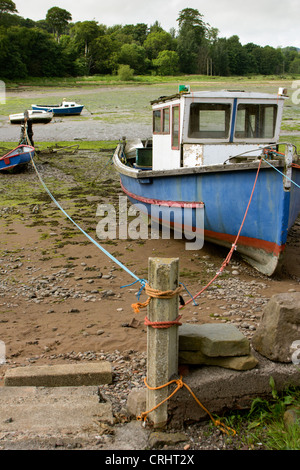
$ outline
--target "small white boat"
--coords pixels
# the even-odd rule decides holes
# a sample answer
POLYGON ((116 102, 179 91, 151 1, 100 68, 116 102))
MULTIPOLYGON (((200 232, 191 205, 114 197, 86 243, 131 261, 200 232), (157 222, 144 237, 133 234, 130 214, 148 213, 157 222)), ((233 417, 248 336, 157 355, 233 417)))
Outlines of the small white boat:
POLYGON ((84 105, 78 104, 75 102, 70 102, 63 100, 61 104, 55 105, 40 105, 32 104, 32 109, 35 110, 39 110, 50 111, 54 113, 54 115, 80 115, 84 107, 84 105))
POLYGON ((0 158, 0 171, 5 170, 10 170, 17 166, 26 164, 30 161, 33 156, 35 151, 34 147, 27 145, 20 145, 0 158))
MULTIPOLYGON (((35 123, 48 123, 52 120, 53 116, 53 112, 46 111, 42 110, 28 110, 28 115, 30 120, 35 123)), ((23 122, 24 120, 24 113, 19 113, 17 114, 13 114, 9 115, 9 119, 11 124, 19 124, 23 122)))

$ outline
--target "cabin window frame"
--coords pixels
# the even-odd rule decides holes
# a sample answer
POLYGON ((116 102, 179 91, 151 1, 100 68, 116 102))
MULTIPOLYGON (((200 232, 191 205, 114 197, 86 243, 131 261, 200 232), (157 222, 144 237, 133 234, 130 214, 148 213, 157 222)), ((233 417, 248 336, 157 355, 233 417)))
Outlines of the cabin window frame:
POLYGON ((165 106, 163 107, 154 109, 153 112, 152 122, 153 132, 154 135, 169 135, 170 133, 170 121, 171 115, 170 110, 170 106, 165 106), (159 113, 159 117, 157 119, 160 125, 156 126, 156 118, 155 117, 157 113, 159 113), (165 126, 165 118, 167 114, 168 111, 168 114, 169 118, 167 122, 167 126, 165 126))
POLYGON ((204 97, 200 99, 187 97, 185 100, 184 109, 184 113, 186 117, 183 118, 183 132, 182 139, 183 143, 200 144, 204 144, 229 143, 232 130, 233 122, 233 112, 234 104, 232 98, 227 98, 219 97, 215 99, 210 97, 204 97), (229 130, 228 134, 226 138, 206 137, 189 137, 189 127, 190 111, 190 107, 192 103, 199 103, 197 102, 205 104, 213 104, 228 105, 230 106, 229 113, 229 130))
MULTIPOLYGON (((234 142, 253 142, 257 141, 261 142, 265 141, 267 142, 272 141, 276 138, 278 118, 279 114, 279 108, 278 103, 270 101, 259 101, 253 102, 246 100, 238 100, 236 111, 236 117, 234 127, 234 134, 233 138, 234 142), (246 135, 237 135, 237 132, 243 132, 237 130, 238 121, 239 115, 239 107, 241 111, 241 108, 244 107, 245 116, 244 127, 248 123, 250 129, 251 124, 249 117, 254 116, 255 130, 252 125, 253 136, 249 136, 246 132, 246 126, 243 131, 246 135), (273 131, 272 135, 262 135, 261 131, 266 129, 266 110, 268 107, 273 108, 273 131), (258 113, 255 114, 254 112, 250 113, 251 107, 254 109, 254 107, 258 107, 258 113), (260 109, 264 109, 264 116, 261 115, 260 109), (265 128, 261 129, 262 124, 265 128), (249 115, 247 117, 247 110, 249 115), (248 105, 248 110, 246 108, 248 105)), ((247 131, 249 134, 249 130, 247 131)))
POLYGON ((230 135, 232 107, 230 102, 222 103, 203 101, 205 102, 195 102, 190 104, 189 111, 188 136, 189 139, 205 140, 210 140, 214 141, 219 140, 227 141, 229 139, 230 135), (217 117, 217 112, 221 119, 220 124, 222 129, 218 131, 212 130, 210 126, 215 125, 217 117), (194 121, 192 115, 192 109, 195 108, 194 121), (194 128, 191 126, 197 124, 198 121, 198 125, 194 128), (208 126, 208 130, 204 128, 208 126), (222 134, 224 135, 217 135, 222 134))
POLYGON ((172 105, 172 114, 171 141, 171 146, 172 150, 179 150, 180 148, 180 104, 174 104, 176 105, 172 105), (174 145, 174 138, 176 134, 175 135, 174 129, 174 125, 175 121, 174 117, 174 113, 178 108, 178 116, 177 120, 178 130, 178 134, 177 138, 178 142, 177 145, 174 145))

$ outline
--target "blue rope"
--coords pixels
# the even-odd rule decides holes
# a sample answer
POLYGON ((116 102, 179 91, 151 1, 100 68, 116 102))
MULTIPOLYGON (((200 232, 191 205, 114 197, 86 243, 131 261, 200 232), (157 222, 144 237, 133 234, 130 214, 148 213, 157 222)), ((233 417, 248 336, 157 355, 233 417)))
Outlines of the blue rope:
POLYGON ((200 304, 197 304, 193 296, 189 291, 185 285, 181 282, 180 281, 181 286, 182 284, 183 286, 188 293, 192 299, 193 302, 195 306, 197 306, 200 304))
POLYGON ((32 158, 31 157, 32 164, 42 185, 50 197, 57 206, 72 223, 99 249, 114 262, 124 270, 136 280, 135 282, 141 282, 143 288, 145 281, 141 279, 132 272, 123 264, 112 255, 91 237, 72 219, 60 205, 53 196, 42 179, 38 171, 32 158))
POLYGON ((266 159, 262 158, 262 160, 263 160, 274 169, 287 179, 300 189, 300 186, 298 184, 288 177, 274 166, 269 162, 266 159))

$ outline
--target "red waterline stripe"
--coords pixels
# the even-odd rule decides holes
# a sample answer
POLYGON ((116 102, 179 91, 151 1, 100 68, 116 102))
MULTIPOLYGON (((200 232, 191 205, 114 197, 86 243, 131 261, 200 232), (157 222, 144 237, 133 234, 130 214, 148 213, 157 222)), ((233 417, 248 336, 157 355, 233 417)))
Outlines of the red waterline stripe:
MULTIPOLYGON (((276 257, 277 256, 284 251, 285 245, 279 245, 275 243, 264 240, 253 238, 243 236, 239 236, 238 244, 252 247, 257 249, 261 249, 269 253, 273 253, 276 257)), ((233 235, 215 232, 207 230, 204 230, 205 236, 207 238, 209 238, 227 242, 230 243, 234 242, 235 236, 233 235)))
MULTIPOLYGON (((263 250, 269 253, 273 253, 276 257, 285 250, 285 245, 280 246, 275 243, 264 240, 242 236, 239 236, 239 244, 263 250)), ((195 208, 204 207, 204 203, 201 202, 197 203, 188 202, 166 201, 162 201, 138 196, 130 192, 123 186, 121 181, 122 189, 127 196, 144 203, 172 207, 182 207, 195 208)), ((235 241, 236 236, 228 234, 204 230, 204 237, 232 243, 235 241)))
POLYGON ((149 198, 142 197, 130 192, 123 186, 122 182, 119 183, 121 183, 121 187, 124 192, 127 196, 132 198, 138 201, 142 202, 146 204, 157 205, 170 207, 191 208, 203 208, 205 203, 201 202, 195 202, 173 201, 166 201, 149 198))

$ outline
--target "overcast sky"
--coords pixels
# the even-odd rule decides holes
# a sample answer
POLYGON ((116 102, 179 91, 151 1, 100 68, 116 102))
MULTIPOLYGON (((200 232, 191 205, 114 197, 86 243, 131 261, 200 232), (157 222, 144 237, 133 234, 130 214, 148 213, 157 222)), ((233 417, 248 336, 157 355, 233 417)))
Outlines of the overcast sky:
POLYGON ((286 0, 282 2, 275 0, 252 0, 248 1, 236 0, 211 0, 203 2, 196 0, 103 0, 84 0, 80 1, 68 0, 14 0, 19 13, 22 17, 37 20, 44 19, 49 8, 56 6, 65 9, 71 13, 73 22, 89 20, 95 20, 108 26, 119 24, 130 24, 145 23, 150 26, 157 20, 167 32, 173 27, 177 29, 178 25, 176 20, 180 11, 185 8, 194 8, 204 15, 204 21, 219 29, 219 37, 229 37, 235 34, 238 35, 242 44, 250 42, 263 46, 268 45, 275 47, 294 46, 300 48, 299 20, 300 16, 300 0, 286 0))

